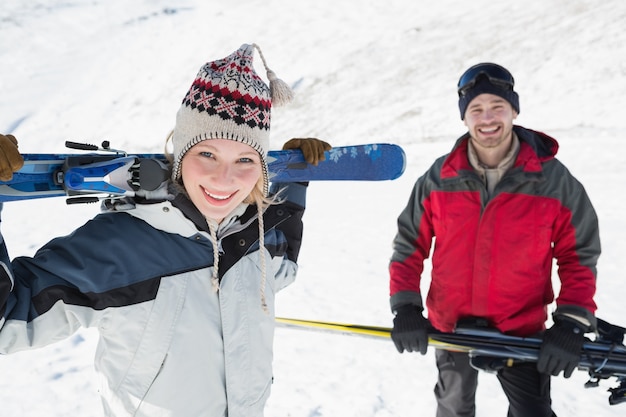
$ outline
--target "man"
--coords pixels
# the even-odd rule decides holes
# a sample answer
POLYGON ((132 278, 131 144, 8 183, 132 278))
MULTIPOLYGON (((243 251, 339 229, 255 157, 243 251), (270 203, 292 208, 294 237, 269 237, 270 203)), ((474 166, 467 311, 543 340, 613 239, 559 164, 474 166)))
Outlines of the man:
MULTIPOLYGON (((400 354, 405 350, 426 353, 428 344, 427 328, 431 326, 440 331, 452 332, 458 324, 472 321, 515 336, 530 336, 545 330, 537 364, 525 364, 502 368, 497 377, 509 401, 509 417, 534 416, 553 416, 550 395, 550 375, 570 376, 578 363, 585 332, 593 331, 596 326, 594 300, 597 261, 600 251, 597 216, 583 187, 555 157, 559 144, 548 135, 512 124, 520 111, 518 94, 514 90, 514 79, 507 69, 492 63, 482 63, 469 68, 458 82, 459 110, 468 132, 458 139, 450 153, 438 159, 416 183, 407 205, 398 218, 398 231, 390 264, 390 304, 395 316, 392 338, 400 354), (429 256, 433 239, 432 274, 426 301, 428 319, 424 318, 420 282, 424 260, 429 256), (554 325, 546 331, 547 307, 554 299, 551 275, 553 257, 557 262, 561 284, 553 317, 554 325)), ((439 377, 435 390, 438 417, 474 416, 478 371, 472 367, 467 354, 435 350, 439 377)))

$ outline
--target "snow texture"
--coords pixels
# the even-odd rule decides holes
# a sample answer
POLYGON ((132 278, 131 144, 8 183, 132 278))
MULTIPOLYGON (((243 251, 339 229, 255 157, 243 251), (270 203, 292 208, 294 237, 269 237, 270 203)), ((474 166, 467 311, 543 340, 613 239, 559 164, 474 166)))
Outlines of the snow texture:
MULTIPOLYGON (((297 95, 291 106, 273 109, 272 148, 277 150, 290 137, 318 137, 337 145, 392 141, 404 147, 408 160, 405 175, 392 182, 311 183, 298 281, 278 296, 277 316, 390 326, 392 318, 388 304, 388 266, 396 218, 406 202, 413 183, 439 155, 448 152, 456 138, 466 131, 457 110, 456 81, 465 68, 482 61, 498 62, 513 71, 522 106, 518 124, 548 133, 560 141, 559 157, 586 188, 599 214, 603 252, 598 267, 597 316, 624 326, 623 302, 626 296, 623 192, 626 188, 623 159, 626 148, 626 60, 626 2, 619 0, 486 1, 440 0, 335 1, 245 0, 235 2, 143 0, 4 0, 0 12, 0 132, 16 134, 22 152, 62 152, 65 140, 93 143, 109 140, 114 148, 137 152, 161 152, 183 97, 202 63, 229 55, 243 43, 259 43, 271 69, 294 88, 297 95)), ((268 417, 378 417, 434 415, 435 401, 432 392, 436 377, 433 354, 398 354, 391 341, 278 329, 275 341, 275 384, 265 412, 268 417)), ((0 416, 93 417, 102 415, 93 363, 97 332, 85 329, 69 339, 42 349, 0 357, 0 416)), ((29 255, 52 237, 69 233, 97 213, 97 205, 65 206, 63 198, 37 202, 5 203, 2 228, 12 256, 29 255)), ((626 405, 609 406, 607 389, 613 384, 604 380, 599 388, 585 390, 586 374, 577 371, 570 379, 553 378, 553 404, 558 416, 622 416, 626 405)), ((494 376, 481 373, 477 402, 478 417, 505 416, 507 402, 494 376)), ((428 286, 428 265, 423 285, 428 286)), ((263 74, 259 59, 255 68, 263 74)))

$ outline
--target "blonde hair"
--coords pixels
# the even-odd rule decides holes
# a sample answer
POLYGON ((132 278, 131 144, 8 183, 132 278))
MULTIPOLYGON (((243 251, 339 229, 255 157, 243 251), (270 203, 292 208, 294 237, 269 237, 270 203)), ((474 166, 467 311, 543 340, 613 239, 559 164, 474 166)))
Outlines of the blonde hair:
POLYGON ((265 196, 264 193, 264 180, 263 175, 261 175, 255 186, 250 193, 244 200, 243 202, 247 204, 254 204, 263 209, 265 209, 271 205, 279 203, 280 199, 277 194, 265 196))

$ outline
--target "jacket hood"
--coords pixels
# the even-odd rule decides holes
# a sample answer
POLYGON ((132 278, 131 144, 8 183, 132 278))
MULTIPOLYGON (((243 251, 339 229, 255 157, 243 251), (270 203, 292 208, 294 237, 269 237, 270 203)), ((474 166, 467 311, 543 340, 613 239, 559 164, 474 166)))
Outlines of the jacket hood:
POLYGON ((514 125, 513 130, 517 135, 521 142, 527 143, 532 149, 540 160, 543 162, 554 158, 558 152, 559 146, 558 142, 550 136, 542 132, 529 129, 514 125))

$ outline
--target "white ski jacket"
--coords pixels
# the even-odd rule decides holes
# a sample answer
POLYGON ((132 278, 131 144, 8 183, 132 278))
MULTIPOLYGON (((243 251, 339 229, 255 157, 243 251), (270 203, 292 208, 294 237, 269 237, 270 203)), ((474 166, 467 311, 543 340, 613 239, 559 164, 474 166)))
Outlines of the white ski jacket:
POLYGON ((106 416, 231 417, 260 417, 271 388, 275 292, 290 284, 295 278, 302 228, 305 185, 291 184, 287 202, 269 208, 264 215, 267 268, 265 295, 269 313, 262 310, 256 207, 251 207, 218 231, 220 288, 216 293, 212 287, 213 247, 206 223, 186 198, 150 204, 139 204, 131 211, 102 213, 68 236, 51 240, 32 258, 21 257, 9 262, 3 240, 1 249, 0 288, 1 319, 0 354, 45 346, 65 338, 81 327, 96 327, 100 334, 94 366, 101 377, 101 394, 106 416))

